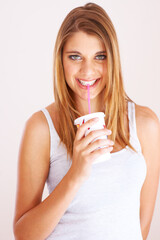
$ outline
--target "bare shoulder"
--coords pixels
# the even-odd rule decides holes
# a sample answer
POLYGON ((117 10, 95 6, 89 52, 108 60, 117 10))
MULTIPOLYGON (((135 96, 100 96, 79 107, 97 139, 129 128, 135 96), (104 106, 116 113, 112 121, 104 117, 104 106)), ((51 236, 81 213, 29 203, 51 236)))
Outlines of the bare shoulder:
POLYGON ((135 104, 136 123, 137 127, 137 133, 140 140, 141 145, 143 150, 146 145, 146 143, 148 139, 152 139, 153 140, 154 138, 157 139, 160 137, 160 122, 158 117, 154 111, 148 107, 135 104))
MULTIPOLYGON (((49 138, 49 128, 47 120, 43 112, 41 110, 32 114, 27 120, 25 124, 25 125, 29 131, 30 128, 34 134, 38 136, 38 135, 42 137, 49 138)), ((52 103, 51 104, 45 107, 48 111, 52 119, 53 119, 55 111, 55 105, 56 104, 52 103)))
MULTIPOLYGON (((25 128, 24 130, 32 135, 31 137, 35 138, 38 140, 36 141, 41 141, 41 144, 45 143, 45 148, 47 153, 47 150, 49 155, 50 137, 49 126, 46 118, 43 112, 41 110, 32 114, 27 120, 25 124, 25 128)), ((56 104, 52 103, 44 108, 49 112, 49 114, 55 126, 56 124, 56 116, 55 105, 56 104)))
POLYGON ((147 127, 149 128, 153 127, 155 128, 159 128, 160 124, 160 122, 158 118, 158 117, 155 112, 148 107, 135 104, 136 121, 138 125, 143 128, 147 127))
POLYGON ((48 135, 46 130, 48 130, 48 126, 46 118, 43 112, 41 110, 39 111, 38 111, 32 114, 27 120, 25 124, 25 125, 29 131, 30 128, 35 134, 43 134, 48 135))
MULTIPOLYGON (((45 151, 45 155, 47 156, 47 160, 50 156, 50 135, 49 126, 46 118, 44 114, 41 110, 39 110, 31 115, 27 120, 25 126, 25 131, 30 132, 30 133, 34 139, 34 136, 40 144, 39 145, 41 150, 45 151), (40 142, 41 140, 41 144, 40 142)), ((57 113, 55 105, 55 102, 52 102, 52 103, 46 106, 45 107, 45 108, 48 112, 50 116, 54 126, 57 131, 58 131, 57 120, 57 113)))
POLYGON ((28 138, 37 144, 42 147, 42 142, 48 142, 49 138, 49 129, 48 124, 43 112, 42 111, 38 111, 34 113, 26 120, 23 134, 25 134, 26 138, 28 138))

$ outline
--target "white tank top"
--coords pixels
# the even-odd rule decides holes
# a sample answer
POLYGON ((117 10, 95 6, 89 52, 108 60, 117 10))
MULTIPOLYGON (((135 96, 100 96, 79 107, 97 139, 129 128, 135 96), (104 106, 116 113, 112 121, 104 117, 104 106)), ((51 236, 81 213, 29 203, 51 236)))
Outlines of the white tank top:
MULTIPOLYGON (((135 115, 135 104, 132 102, 128 102, 128 116, 129 120, 130 142, 137 151, 137 153, 132 150, 127 146, 123 149, 117 152, 111 154, 110 160, 92 165, 92 169, 90 177, 86 180, 80 188, 75 197, 53 231, 48 237, 47 240, 124 240, 143 240, 142 237, 140 225, 140 192, 145 179, 147 170, 146 163, 141 151, 141 146, 137 135, 135 115)), ((50 151, 50 168, 47 183, 49 193, 51 193, 66 174, 71 166, 71 161, 67 160, 67 152, 64 144, 62 143, 58 146, 60 139, 55 129, 48 111, 44 107, 42 110, 46 117, 49 125, 51 142, 50 151)))

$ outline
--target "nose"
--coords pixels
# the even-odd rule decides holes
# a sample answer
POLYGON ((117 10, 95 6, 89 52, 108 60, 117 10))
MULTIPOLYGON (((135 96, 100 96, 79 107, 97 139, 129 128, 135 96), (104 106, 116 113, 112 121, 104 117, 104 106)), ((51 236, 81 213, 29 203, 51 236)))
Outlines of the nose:
POLYGON ((94 77, 95 73, 95 66, 93 62, 89 60, 86 60, 82 62, 80 71, 81 75, 82 75, 86 78, 89 77, 87 78, 94 77))

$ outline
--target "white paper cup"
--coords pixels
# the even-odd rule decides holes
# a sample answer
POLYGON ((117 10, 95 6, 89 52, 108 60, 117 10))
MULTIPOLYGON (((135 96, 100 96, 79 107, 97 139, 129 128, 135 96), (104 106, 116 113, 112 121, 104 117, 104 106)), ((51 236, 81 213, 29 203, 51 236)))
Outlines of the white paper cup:
MULTIPOLYGON (((95 112, 97 113, 93 113, 82 116, 74 120, 74 124, 75 126, 76 124, 77 128, 89 120, 94 118, 97 117, 99 118, 99 120, 97 123, 96 121, 94 125, 93 125, 85 132, 85 136, 87 136, 91 131, 100 129, 104 129, 105 127, 105 119, 104 121, 105 114, 102 112, 95 112)), ((109 151, 108 153, 103 154, 99 156, 99 157, 95 159, 93 163, 97 163, 106 161, 106 160, 110 159, 111 155, 109 151)), ((107 135, 103 135, 103 136, 95 138, 92 142, 93 142, 99 139, 106 139, 107 137, 107 135)), ((100 147, 96 149, 102 148, 104 147, 100 147)))

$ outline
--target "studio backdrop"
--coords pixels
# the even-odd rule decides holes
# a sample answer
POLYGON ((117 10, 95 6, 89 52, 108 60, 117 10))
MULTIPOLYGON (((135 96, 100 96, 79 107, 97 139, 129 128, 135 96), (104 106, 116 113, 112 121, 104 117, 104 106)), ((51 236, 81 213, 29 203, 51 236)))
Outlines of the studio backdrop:
MULTIPOLYGON (((0 108, 1 112, 0 116, 0 131, 1 135, 0 142, 1 149, 0 154, 0 182, 1 198, 0 211, 1 215, 0 232, 1 239, 10 240, 14 239, 12 227, 15 201, 17 172, 18 151, 25 123, 30 116, 35 112, 48 105, 54 101, 52 77, 53 65, 53 49, 58 30, 64 18, 70 10, 77 6, 84 5, 88 1, 78 0, 61 0, 57 1, 49 0, 46 1, 42 0, 0 0, 0 99, 0 108)), ((156 0, 137 0, 133 1, 127 0, 98 0, 94 2, 103 7, 110 17, 115 27, 119 43, 122 70, 125 88, 128 96, 140 105, 150 107, 160 118, 160 73, 159 68, 160 44, 160 1, 156 0)), ((158 194, 148 240, 160 240, 160 192, 159 190, 158 194)), ((47 189, 45 188, 43 198, 47 197, 47 189)))

